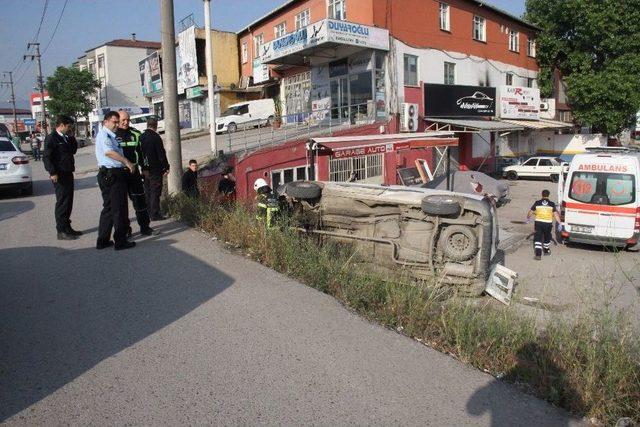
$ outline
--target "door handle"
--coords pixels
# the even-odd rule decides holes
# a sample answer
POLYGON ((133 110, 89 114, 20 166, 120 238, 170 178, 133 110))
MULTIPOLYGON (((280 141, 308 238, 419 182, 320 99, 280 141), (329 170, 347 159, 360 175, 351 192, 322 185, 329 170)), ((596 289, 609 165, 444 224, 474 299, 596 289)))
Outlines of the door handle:
POLYGON ((604 213, 599 213, 599 215, 604 216, 612 216, 612 214, 604 213))

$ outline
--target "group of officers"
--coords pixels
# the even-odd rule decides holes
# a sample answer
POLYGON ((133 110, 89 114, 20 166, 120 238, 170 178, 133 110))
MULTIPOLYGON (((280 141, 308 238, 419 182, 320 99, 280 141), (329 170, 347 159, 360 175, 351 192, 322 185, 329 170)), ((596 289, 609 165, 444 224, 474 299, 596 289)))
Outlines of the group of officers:
MULTIPOLYGON (((116 251, 135 247, 135 242, 129 241, 132 231, 128 216, 128 205, 127 196, 131 199, 142 236, 158 234, 150 225, 151 221, 163 220, 160 210, 160 200, 163 184, 163 176, 169 174, 169 165, 161 137, 157 132, 157 121, 151 117, 147 122, 147 129, 142 133, 131 127, 129 114, 125 111, 111 111, 105 114, 102 127, 95 137, 95 154, 99 169, 97 178, 103 201, 103 207, 100 215, 96 249, 102 249, 113 246, 116 251)), ((72 135, 73 121, 70 117, 64 115, 57 118, 55 130, 45 138, 43 156, 43 163, 54 185, 56 197, 55 213, 57 236, 59 240, 75 240, 83 233, 72 228, 70 218, 73 204, 74 182, 73 173, 75 169, 74 156, 77 150, 77 142, 72 135)))

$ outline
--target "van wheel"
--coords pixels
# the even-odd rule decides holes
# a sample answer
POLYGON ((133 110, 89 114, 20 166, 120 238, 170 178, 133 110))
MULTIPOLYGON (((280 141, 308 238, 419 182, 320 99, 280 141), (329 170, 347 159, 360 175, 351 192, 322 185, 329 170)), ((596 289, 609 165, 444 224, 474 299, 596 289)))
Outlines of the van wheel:
POLYGON ((438 245, 441 249, 446 257, 453 261, 466 261, 472 258, 477 253, 478 247, 478 240, 474 232, 467 226, 456 225, 445 227, 441 233, 438 241, 438 245))
POLYGON ((424 213, 432 215, 456 216, 460 211, 460 204, 450 196, 442 195, 433 195, 431 196, 426 196, 421 203, 421 208, 424 213))
POLYGON ((275 119, 275 117, 273 116, 269 116, 266 123, 266 126, 272 126, 275 119))
POLYGON ((294 181, 286 184, 285 194, 294 198, 305 200, 310 200, 317 199, 321 196, 322 192, 322 188, 317 184, 313 182, 305 181, 294 181))
POLYGON ((232 123, 234 122, 230 123, 229 123, 227 127, 227 131, 230 133, 235 133, 237 131, 237 127, 236 123, 232 123))
POLYGON ((550 181, 554 183, 557 183, 559 180, 559 175, 557 174, 554 174, 550 175, 550 181))
POLYGON ((514 171, 510 171, 506 174, 506 178, 509 180, 513 181, 518 180, 518 174, 514 171))

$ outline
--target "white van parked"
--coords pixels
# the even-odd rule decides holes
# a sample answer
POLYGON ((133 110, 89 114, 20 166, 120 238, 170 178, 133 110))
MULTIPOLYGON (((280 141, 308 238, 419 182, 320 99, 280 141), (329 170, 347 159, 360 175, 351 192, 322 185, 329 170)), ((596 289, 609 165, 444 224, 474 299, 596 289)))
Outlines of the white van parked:
POLYGON ((136 115, 130 115, 130 126, 136 129, 141 132, 144 132, 147 128, 147 122, 148 118, 155 118, 158 122, 158 127, 157 132, 160 133, 164 132, 164 120, 155 115, 151 114, 140 114, 136 115))
POLYGON ((638 187, 640 180, 640 151, 622 147, 601 147, 592 149, 588 149, 589 153, 576 155, 571 162, 567 176, 560 176, 558 195, 561 203, 564 228, 562 235, 566 241, 620 247, 631 249, 640 249, 640 191, 638 187))
POLYGON ((220 117, 216 119, 216 133, 221 133, 226 132, 233 133, 239 128, 251 127, 267 125, 272 125, 275 118, 275 105, 273 99, 263 99, 261 100, 247 101, 230 105, 227 110, 222 113, 220 117))

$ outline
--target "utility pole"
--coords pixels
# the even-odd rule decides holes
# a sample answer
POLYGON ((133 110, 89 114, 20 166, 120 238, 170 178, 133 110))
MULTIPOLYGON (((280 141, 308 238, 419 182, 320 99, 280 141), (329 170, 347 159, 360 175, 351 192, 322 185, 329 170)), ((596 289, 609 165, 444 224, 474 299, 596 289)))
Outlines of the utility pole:
POLYGON ((211 32, 210 5, 210 0, 204 0, 204 16, 206 39, 205 49, 206 53, 205 57, 206 61, 207 84, 208 98, 209 120, 210 138, 211 150, 214 156, 218 155, 216 136, 216 131, 215 92, 214 72, 213 55, 213 48, 211 32))
POLYGON ((14 85, 12 75, 12 71, 7 71, 3 74, 9 76, 9 82, 0 82, 0 86, 5 85, 11 87, 11 97, 10 102, 11 100, 13 110, 14 132, 17 136, 18 132, 18 124, 17 119, 15 98, 14 85))
POLYGON ((37 83, 38 89, 40 93, 40 98, 42 110, 41 132, 44 136, 47 132, 46 113, 46 106, 44 92, 44 82, 41 65, 40 43, 36 42, 28 43, 27 49, 31 49, 32 46, 35 46, 35 54, 29 54, 23 56, 23 60, 30 59, 33 61, 35 59, 37 63, 37 83))
POLYGON ((163 63, 162 71, 163 85, 163 98, 165 113, 165 139, 167 143, 167 151, 170 170, 168 177, 168 194, 178 194, 181 190, 181 176, 182 166, 181 145, 179 127, 177 92, 177 79, 176 60, 174 14, 174 7, 173 0, 160 0, 161 6, 161 36, 163 63))

